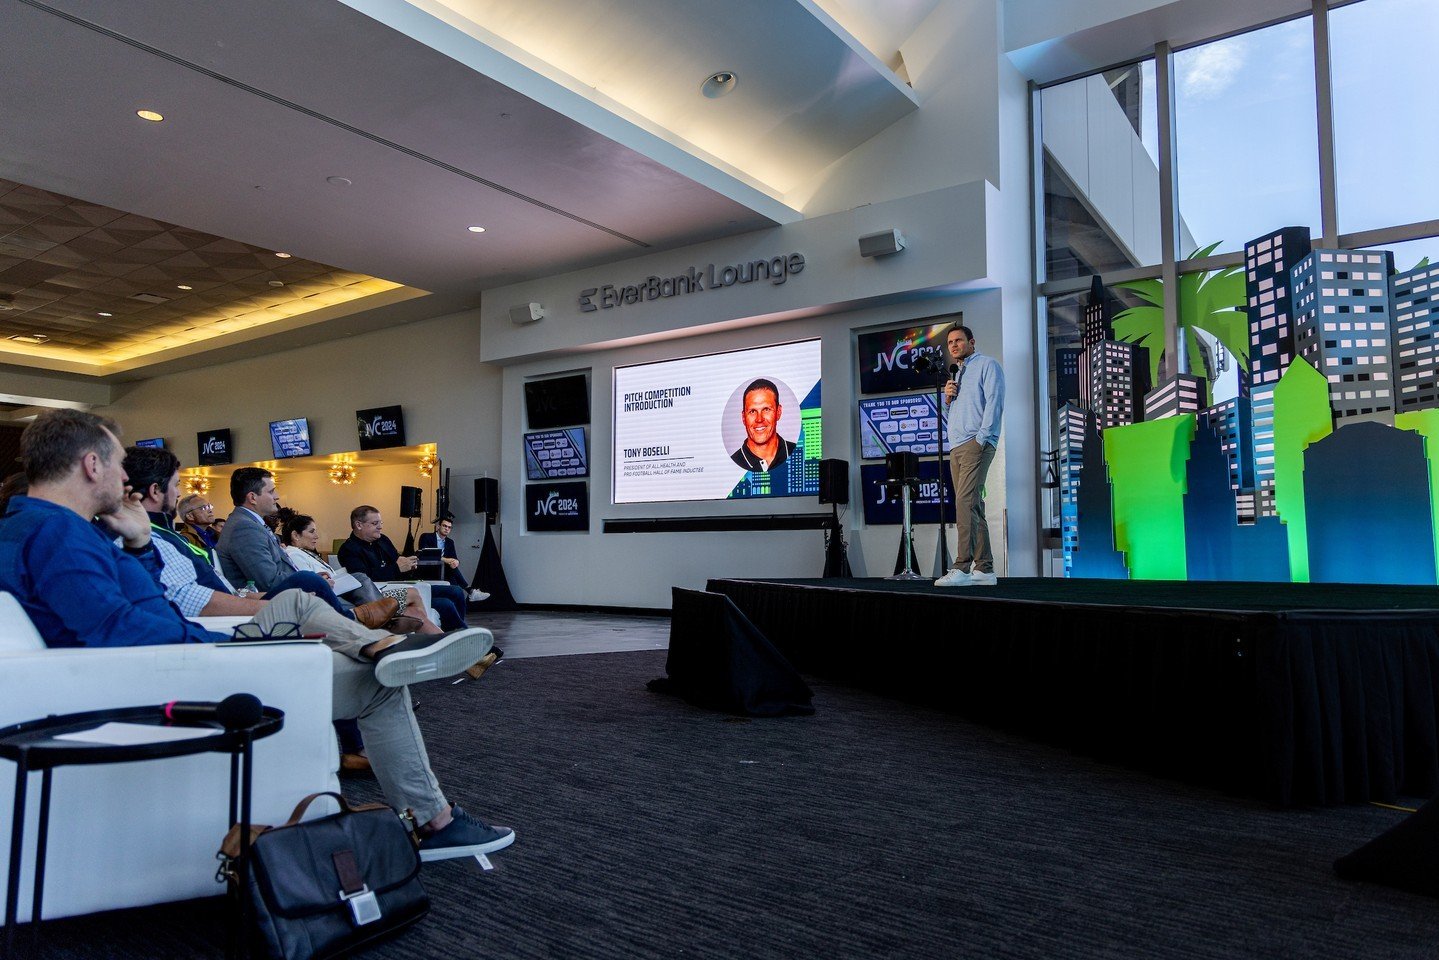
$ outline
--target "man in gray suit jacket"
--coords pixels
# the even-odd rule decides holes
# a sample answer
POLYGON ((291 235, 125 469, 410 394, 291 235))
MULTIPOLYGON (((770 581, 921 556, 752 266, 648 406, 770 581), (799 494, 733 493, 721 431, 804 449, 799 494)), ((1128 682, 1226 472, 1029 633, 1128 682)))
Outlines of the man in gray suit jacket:
POLYGON ((222 571, 229 580, 237 586, 251 580, 263 594, 298 572, 275 536, 266 525, 263 518, 274 514, 280 504, 271 472, 255 467, 244 467, 235 471, 230 480, 231 495, 235 508, 228 518, 217 545, 222 571))
MULTIPOLYGON (((264 597, 284 588, 298 588, 315 595, 337 611, 370 627, 385 627, 394 616, 398 605, 394 600, 382 597, 375 601, 352 607, 338 598, 325 579, 314 573, 298 571, 262 518, 277 512, 279 501, 271 473, 260 468, 244 467, 235 471, 231 478, 231 495, 236 507, 229 517, 216 548, 222 572, 231 583, 238 586, 251 580, 264 597)), ((408 618, 404 622, 406 629, 414 629, 408 618)))

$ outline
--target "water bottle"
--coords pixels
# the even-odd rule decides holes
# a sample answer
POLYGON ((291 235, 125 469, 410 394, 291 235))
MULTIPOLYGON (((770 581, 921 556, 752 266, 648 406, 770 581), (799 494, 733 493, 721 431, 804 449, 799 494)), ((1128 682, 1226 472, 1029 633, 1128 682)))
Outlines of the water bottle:
POLYGON ((256 595, 258 592, 255 582, 249 579, 242 588, 236 593, 242 598, 256 595))

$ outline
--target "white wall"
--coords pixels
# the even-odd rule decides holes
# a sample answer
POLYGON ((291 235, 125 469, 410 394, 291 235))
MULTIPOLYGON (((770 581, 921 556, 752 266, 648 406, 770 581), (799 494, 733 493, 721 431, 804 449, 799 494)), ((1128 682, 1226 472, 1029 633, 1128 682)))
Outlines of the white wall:
MULTIPOLYGON (((611 504, 613 368, 618 366, 814 337, 821 337, 825 456, 850 461, 852 502, 844 522, 855 575, 888 576, 899 548, 899 527, 864 527, 860 503, 855 332, 961 311, 986 353, 1002 355, 1001 295, 994 289, 843 312, 747 329, 695 335, 680 342, 660 342, 506 366, 502 400, 505 410, 523 411, 523 382, 537 376, 585 369, 591 376, 590 483, 591 526, 588 533, 525 533, 522 513, 524 478, 522 415, 504 417, 501 482, 504 563, 512 590, 519 602, 558 602, 668 608, 671 587, 701 588, 712 577, 818 577, 824 568, 823 537, 819 531, 603 534, 605 519, 741 516, 830 512, 812 497, 655 504, 611 504)), ((1002 518, 1006 507, 1005 462, 1010 426, 1007 417, 999 452, 990 473, 988 508, 991 517, 1002 518)), ((916 542, 923 572, 929 573, 936 547, 935 527, 922 528, 916 542)), ((1003 568, 1005 546, 995 543, 996 561, 1003 568)), ((991 527, 997 541, 1001 527, 997 519, 991 527)), ((1021 530, 1015 536, 1026 542, 1033 537, 1021 530)), ((1023 408, 1018 433, 1024 434, 1023 408)))
MULTIPOLYGON (((187 468, 196 464, 195 433, 228 425, 233 431, 237 462, 267 460, 271 455, 267 424, 274 419, 308 416, 317 455, 356 449, 355 410, 398 403, 402 404, 409 443, 435 442, 445 466, 450 466, 456 531, 464 572, 471 573, 479 554, 465 551, 484 530, 473 511, 472 477, 498 470, 500 445, 499 370, 479 362, 479 329, 476 314, 467 312, 254 358, 115 387, 115 402, 97 410, 119 421, 128 439, 163 435, 187 468)), ((348 511, 365 500, 381 507, 389 536, 402 546, 405 525, 398 515, 399 485, 425 487, 427 512, 434 504, 432 487, 410 466, 363 468, 356 486, 332 486, 322 472, 287 472, 279 465, 282 502, 316 516, 323 541, 348 535, 348 511)), ((226 485, 217 482, 209 494, 222 516, 229 502, 226 485)))
MULTIPOLYGON (((1037 573, 1035 370, 1026 78, 1002 55, 999 0, 955 0, 936 9, 904 45, 905 61, 924 102, 920 110, 847 155, 808 185, 805 222, 484 292, 482 309, 328 344, 161 378, 125 389, 107 411, 125 423, 130 434, 187 438, 197 430, 232 424, 242 461, 267 456, 266 422, 281 417, 310 416, 319 452, 352 448, 354 409, 401 402, 410 441, 434 441, 453 472, 453 494, 465 569, 476 559, 468 547, 482 530, 472 514, 471 478, 483 474, 501 477, 503 553, 511 587, 522 602, 667 607, 671 585, 698 586, 711 576, 816 576, 824 563, 821 533, 603 534, 605 518, 823 512, 813 499, 786 499, 716 504, 614 505, 609 503, 611 370, 618 365, 816 336, 822 337, 826 456, 850 460, 852 489, 858 490, 854 331, 962 311, 986 352, 1003 360, 1009 386, 1003 438, 989 481, 989 512, 997 541, 1008 517, 1008 542, 995 544, 1000 567, 1017 576, 1037 573), (522 383, 531 376, 578 369, 592 371, 592 527, 587 534, 526 534, 523 529, 522 383), (631 283, 697 266, 785 254, 797 248, 807 256, 806 272, 777 287, 766 282, 591 313, 579 311, 579 290, 604 283, 631 283), (874 261, 857 256, 858 235, 898 226, 912 243, 903 254, 874 261), (514 325, 507 309, 531 301, 543 303, 549 316, 534 325, 514 325)), ((887 575, 899 547, 896 527, 864 528, 858 503, 846 519, 853 567, 858 575, 887 575)), ((344 510, 299 502, 324 499, 321 481, 298 477, 287 484, 287 498, 317 513, 328 537, 340 532, 356 491, 338 495, 344 510)), ((936 544, 932 528, 922 531, 916 547, 927 573, 936 544)))

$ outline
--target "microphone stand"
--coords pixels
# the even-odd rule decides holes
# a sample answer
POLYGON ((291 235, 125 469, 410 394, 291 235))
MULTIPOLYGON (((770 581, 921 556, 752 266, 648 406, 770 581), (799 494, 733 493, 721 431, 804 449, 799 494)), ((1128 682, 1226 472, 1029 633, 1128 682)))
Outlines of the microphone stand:
POLYGON ((947 537, 944 513, 947 473, 944 450, 945 432, 943 392, 949 378, 947 368, 941 363, 924 356, 916 362, 915 367, 919 372, 932 372, 934 376, 936 412, 936 459, 939 485, 938 512, 938 545, 936 579, 948 573, 953 563, 947 537))

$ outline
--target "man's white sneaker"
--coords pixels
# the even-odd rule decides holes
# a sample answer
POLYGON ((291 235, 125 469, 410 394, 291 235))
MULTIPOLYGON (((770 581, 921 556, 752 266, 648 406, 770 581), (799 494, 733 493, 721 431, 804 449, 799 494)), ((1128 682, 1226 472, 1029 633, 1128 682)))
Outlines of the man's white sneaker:
POLYGON ((994 585, 998 582, 995 572, 982 572, 974 569, 969 575, 969 582, 973 585, 994 585))
POLYGON ((473 589, 469 592, 468 601, 477 603, 485 600, 489 598, 490 594, 479 589, 473 589))
POLYGON ((967 572, 956 567, 938 579, 934 581, 934 585, 938 587, 948 587, 969 585, 972 576, 967 572))

